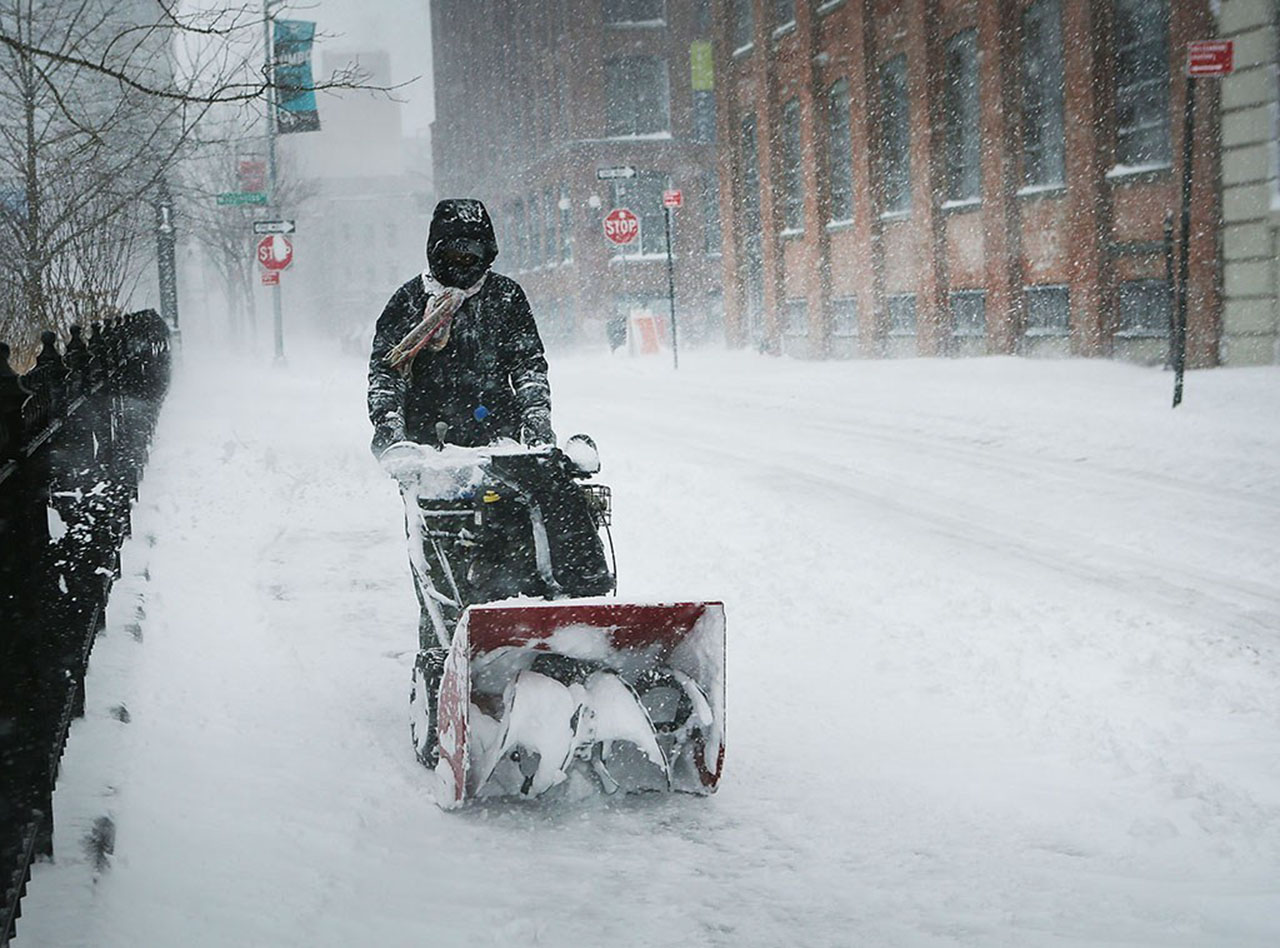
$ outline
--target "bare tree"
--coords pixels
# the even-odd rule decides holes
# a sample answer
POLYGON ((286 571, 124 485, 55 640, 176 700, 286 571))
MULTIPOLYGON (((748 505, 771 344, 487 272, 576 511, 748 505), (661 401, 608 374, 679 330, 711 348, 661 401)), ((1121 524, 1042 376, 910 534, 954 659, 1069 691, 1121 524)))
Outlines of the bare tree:
MULTIPOLYGON (((256 331, 254 301, 258 272, 254 251, 258 237, 253 234, 252 221, 261 215, 261 208, 216 205, 216 194, 235 189, 234 178, 238 159, 256 144, 253 139, 236 139, 228 135, 225 140, 206 146, 185 164, 179 200, 179 209, 184 230, 201 249, 218 274, 229 303, 229 329, 233 338, 256 331)), ((315 184, 300 175, 286 153, 278 157, 273 205, 291 215, 299 213, 316 194, 315 184)))
MULTIPOLYGON (((260 106, 271 85, 261 57, 262 10, 248 5, 180 16, 168 0, 0 0, 0 247, 6 251, 0 260, 0 331, 17 342, 85 315, 84 305, 117 306, 148 225, 149 201, 160 183, 174 177, 178 162, 218 143, 218 136, 199 138, 197 131, 215 106, 239 106, 249 112, 260 106), (109 277, 101 270, 113 257, 124 273, 109 277)), ((317 88, 366 88, 353 68, 318 83, 317 88)))

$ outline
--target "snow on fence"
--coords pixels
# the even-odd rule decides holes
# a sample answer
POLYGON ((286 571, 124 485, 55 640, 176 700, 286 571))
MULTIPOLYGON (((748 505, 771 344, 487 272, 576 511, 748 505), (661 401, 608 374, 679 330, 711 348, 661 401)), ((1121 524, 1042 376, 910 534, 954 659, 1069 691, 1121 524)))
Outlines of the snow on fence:
POLYGON ((103 625, 108 593, 118 574, 120 548, 129 531, 131 509, 171 370, 168 326, 154 311, 148 310, 94 324, 87 340, 76 326, 60 355, 55 334, 46 331, 36 365, 23 376, 16 375, 8 363, 9 347, 0 342, 0 948, 7 946, 13 935, 34 858, 53 855, 52 795, 71 720, 83 714, 85 673, 94 638, 103 625))

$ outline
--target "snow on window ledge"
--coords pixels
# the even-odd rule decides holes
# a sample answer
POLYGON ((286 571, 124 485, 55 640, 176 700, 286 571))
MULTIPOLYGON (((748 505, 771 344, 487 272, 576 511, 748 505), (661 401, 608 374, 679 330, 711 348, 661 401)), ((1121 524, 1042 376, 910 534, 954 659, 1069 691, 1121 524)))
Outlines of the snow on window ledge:
POLYGON ((661 131, 610 136, 605 138, 590 140, 597 142, 653 141, 664 140, 672 140, 672 134, 669 129, 661 131))
POLYGON ((778 26, 772 32, 772 38, 776 40, 796 30, 796 21, 793 19, 778 26))
MULTIPOLYGON (((665 261, 668 255, 664 252, 636 253, 625 253, 612 255, 609 259, 610 265, 620 261, 627 262, 665 261)), ((679 257, 677 253, 672 254, 673 259, 679 257)))
POLYGON ((975 208, 981 206, 982 200, 980 196, 960 199, 950 199, 944 202, 940 205, 940 209, 945 210, 955 210, 975 208))
POLYGON ((819 14, 827 12, 841 5, 845 0, 824 0, 817 6, 816 10, 819 14))
POLYGON ((659 18, 642 20, 614 21, 604 24, 611 28, 637 28, 644 29, 665 27, 666 23, 665 19, 659 18))
POLYGON ((1115 332, 1114 338, 1124 340, 1137 340, 1150 339, 1163 340, 1169 338, 1168 330, 1163 329, 1141 328, 1132 328, 1128 329, 1122 329, 1115 332))
POLYGON ((1105 175, 1106 179, 1115 179, 1167 170, 1173 166, 1167 161, 1160 161, 1132 165, 1124 164, 1115 164, 1105 175))
POLYGON ((825 226, 828 231, 837 231, 847 229, 853 227, 855 222, 853 218, 843 218, 840 219, 828 221, 825 226))
POLYGON ((1066 185, 1062 182, 1054 182, 1050 183, 1025 185, 1017 190, 1016 195, 1020 197, 1049 194, 1066 191, 1066 185))
POLYGON ((785 239, 792 239, 802 237, 805 232, 803 228, 785 228, 779 232, 779 236, 785 239))
POLYGON ((734 58, 738 58, 748 54, 754 49, 754 43, 750 42, 734 50, 731 55, 734 58))
POLYGON ((902 210, 898 211, 890 211, 884 212, 879 215, 879 219, 886 222, 899 221, 910 219, 911 214, 910 210, 902 210))

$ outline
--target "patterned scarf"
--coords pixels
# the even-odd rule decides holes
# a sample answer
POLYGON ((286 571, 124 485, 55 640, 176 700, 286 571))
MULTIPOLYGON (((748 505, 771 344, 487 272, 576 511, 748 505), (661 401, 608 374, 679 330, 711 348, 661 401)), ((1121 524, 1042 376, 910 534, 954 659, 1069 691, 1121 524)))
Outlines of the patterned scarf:
POLYGON ((440 352, 449 342, 452 320, 465 301, 478 292, 487 280, 487 272, 473 285, 466 289, 442 286, 428 271, 423 271, 421 278, 425 290, 429 295, 422 319, 385 357, 386 362, 403 373, 407 373, 415 356, 424 348, 431 352, 440 352))

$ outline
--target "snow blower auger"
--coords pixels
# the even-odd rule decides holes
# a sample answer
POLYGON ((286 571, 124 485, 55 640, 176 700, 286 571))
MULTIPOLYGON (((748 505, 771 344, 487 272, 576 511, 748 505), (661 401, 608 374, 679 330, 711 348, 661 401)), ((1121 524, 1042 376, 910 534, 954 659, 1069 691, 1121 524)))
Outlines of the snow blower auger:
POLYGON ((615 589, 609 488, 586 481, 600 469, 595 444, 584 435, 573 436, 562 451, 554 447, 528 448, 513 442, 473 449, 445 444, 445 431, 437 430, 440 448, 407 443, 395 444, 382 455, 383 466, 398 479, 404 500, 412 571, 422 609, 411 696, 411 734, 418 759, 436 772, 438 804, 447 809, 483 797, 532 798, 649 791, 709 794, 717 789, 724 758, 724 608, 720 602, 628 603, 602 597, 615 589))

